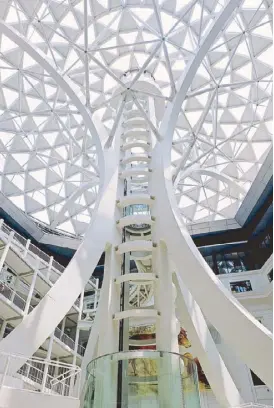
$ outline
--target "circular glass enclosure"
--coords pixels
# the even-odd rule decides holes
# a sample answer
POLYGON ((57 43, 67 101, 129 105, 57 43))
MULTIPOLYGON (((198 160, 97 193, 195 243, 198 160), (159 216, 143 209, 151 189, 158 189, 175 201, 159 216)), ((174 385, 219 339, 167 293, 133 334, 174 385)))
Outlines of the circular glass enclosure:
POLYGON ((165 408, 171 407, 196 408, 200 408, 200 403, 198 385, 198 379, 196 363, 192 360, 181 355, 175 353, 147 350, 120 352, 103 356, 91 361, 87 366, 86 381, 84 391, 82 404, 83 408, 119 408, 165 408))

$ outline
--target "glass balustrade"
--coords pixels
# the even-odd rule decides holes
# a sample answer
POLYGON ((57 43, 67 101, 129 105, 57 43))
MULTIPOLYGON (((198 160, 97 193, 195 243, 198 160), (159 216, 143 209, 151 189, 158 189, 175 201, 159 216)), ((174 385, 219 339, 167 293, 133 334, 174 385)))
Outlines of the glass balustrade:
POLYGON ((200 403, 198 385, 197 367, 194 361, 181 355, 175 353, 147 350, 120 352, 103 356, 92 361, 87 365, 86 381, 82 398, 82 404, 83 408, 106 408, 110 407, 114 408, 168 408, 172 407, 181 408, 200 408, 200 403))

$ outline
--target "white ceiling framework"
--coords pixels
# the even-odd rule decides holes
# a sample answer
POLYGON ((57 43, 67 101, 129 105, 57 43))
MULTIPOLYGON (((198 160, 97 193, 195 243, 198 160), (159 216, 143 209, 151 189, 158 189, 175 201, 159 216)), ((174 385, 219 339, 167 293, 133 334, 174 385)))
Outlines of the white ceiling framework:
MULTIPOLYGON (((90 112, 100 118, 111 138, 117 122, 115 105, 123 109, 122 102, 127 91, 123 77, 130 77, 131 83, 129 92, 133 93, 138 107, 138 99, 146 95, 137 86, 138 79, 146 72, 152 79, 161 92, 152 95, 156 102, 168 104, 177 92, 179 81, 188 63, 195 54, 202 40, 226 4, 226 0, 99 0, 7 0, 1 2, 0 17, 40 50, 61 75, 67 75, 90 112), (118 85, 122 85, 123 92, 114 92, 118 85)), ((271 88, 272 84, 271 51, 272 42, 270 1, 244 0, 203 60, 183 102, 173 137, 172 161, 174 168, 175 191, 182 215, 187 223, 233 218, 257 174, 271 146, 271 88)), ((94 141, 78 109, 64 90, 47 72, 44 68, 3 34, 0 40, 0 172, 2 193, 24 212, 49 226, 78 235, 83 235, 90 220, 97 196, 99 182, 98 157, 94 141), (74 193, 84 184, 90 186, 79 195, 74 193), (69 200, 70 204, 65 212, 61 210, 69 200)), ((154 133, 160 129, 160 122, 155 124, 154 133)))

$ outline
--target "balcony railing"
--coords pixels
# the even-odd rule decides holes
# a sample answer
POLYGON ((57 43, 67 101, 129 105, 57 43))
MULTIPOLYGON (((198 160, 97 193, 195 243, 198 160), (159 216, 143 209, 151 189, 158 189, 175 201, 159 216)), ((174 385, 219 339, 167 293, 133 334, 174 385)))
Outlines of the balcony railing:
MULTIPOLYGON (((4 282, 0 281, 0 294, 10 301, 16 306, 23 312, 24 312, 26 305, 26 301, 4 282)), ((54 335, 57 338, 72 350, 76 349, 75 348, 75 341, 66 334, 61 331, 57 326, 55 329, 54 335)), ((84 347, 80 345, 79 344, 77 348, 78 354, 79 354, 83 356, 85 351, 84 347)), ((33 310, 33 306, 29 305, 29 312, 33 310)))
POLYGON ((75 344, 74 340, 67 335, 68 334, 62 333, 62 331, 57 326, 54 332, 55 337, 57 337, 60 341, 66 345, 72 350, 76 349, 75 348, 75 344))
MULTIPOLYGON (((41 261, 46 267, 44 272, 40 271, 46 276, 47 272, 48 268, 52 273, 49 276, 50 282, 55 283, 59 276, 64 272, 65 268, 64 266, 60 264, 50 256, 31 243, 27 239, 16 232, 6 224, 2 223, 0 227, 0 231, 1 231, 8 235, 12 232, 14 232, 14 235, 12 239, 12 243, 21 254, 27 253, 32 256, 36 259, 38 257, 41 261)), ((97 283, 97 280, 92 275, 89 280, 95 287, 97 283)))
MULTIPOLYGON (((62 332, 60 328, 56 327, 55 331, 54 332, 55 337, 58 338, 58 339, 72 350, 74 351, 75 349, 75 341, 66 334, 62 332)), ((77 349, 77 353, 82 356, 83 356, 85 352, 85 348, 82 345, 78 344, 77 349)))
POLYGON ((84 356, 85 352, 85 348, 81 345, 79 344, 77 348, 77 351, 79 355, 84 356))
POLYGON ((10 301, 21 310, 23 311, 25 310, 26 302, 26 301, 4 282, 2 280, 0 283, 0 294, 10 301))
POLYGON ((43 393, 50 394, 57 396, 67 396, 75 398, 79 398, 80 390, 80 377, 81 369, 77 366, 53 361, 49 361, 38 358, 32 358, 28 359, 27 357, 3 353, 0 353, 0 367, 4 367, 1 373, 0 389, 4 386, 15 387, 16 382, 10 383, 10 377, 20 378, 25 382, 32 385, 37 390, 43 393), (20 367, 15 374, 14 372, 14 368, 19 366, 20 367))

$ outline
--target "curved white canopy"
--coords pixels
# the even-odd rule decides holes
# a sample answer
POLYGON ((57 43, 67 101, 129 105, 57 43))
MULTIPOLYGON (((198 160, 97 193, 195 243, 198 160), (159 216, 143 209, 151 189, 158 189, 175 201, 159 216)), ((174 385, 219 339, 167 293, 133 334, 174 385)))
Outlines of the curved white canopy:
MULTIPOLYGON (((227 1, 187 0, 2 0, 0 17, 43 54, 59 75, 67 76, 76 93, 90 112, 100 118, 109 134, 117 124, 115 120, 125 94, 130 91, 137 101, 151 94, 159 110, 172 102, 189 62, 197 52, 218 15, 226 7, 227 1), (146 91, 138 86, 137 79, 146 77, 155 84, 159 92, 146 91), (130 90, 124 84, 124 78, 129 78, 130 90)), ((209 50, 199 67, 182 105, 173 136, 172 160, 178 203, 185 221, 189 223, 233 218, 257 174, 271 146, 271 60, 270 51, 272 43, 270 1, 245 0, 241 2, 209 50)), ((78 235, 83 235, 90 220, 97 196, 100 174, 95 142, 80 111, 62 85, 49 74, 46 68, 4 34, 0 36, 0 163, 1 191, 20 209, 35 219, 55 228, 78 235), (83 184, 90 187, 79 194, 75 193, 83 184)), ((161 124, 159 119, 154 125, 158 132, 161 124)))

